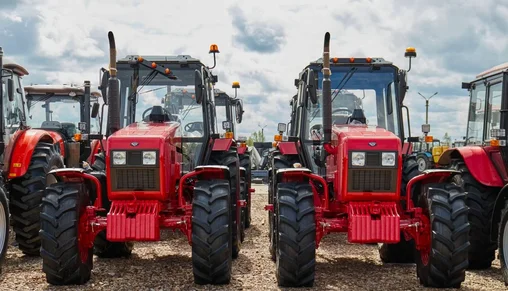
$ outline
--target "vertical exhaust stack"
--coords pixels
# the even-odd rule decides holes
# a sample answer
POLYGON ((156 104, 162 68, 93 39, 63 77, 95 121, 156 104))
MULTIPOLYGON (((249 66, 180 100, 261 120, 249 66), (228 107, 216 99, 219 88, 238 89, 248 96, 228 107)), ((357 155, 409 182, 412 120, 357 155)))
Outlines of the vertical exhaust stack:
POLYGON ((84 106, 83 115, 84 113, 83 119, 85 123, 86 121, 86 133, 90 135, 91 125, 91 118, 90 114, 91 114, 90 110, 91 86, 91 82, 87 80, 88 81, 84 81, 84 106))
POLYGON ((330 66, 330 50, 329 46, 330 40, 330 33, 326 32, 324 41, 323 60, 323 70, 322 68, 323 76, 322 86, 323 104, 323 119, 324 141, 326 143, 330 143, 331 139, 332 112, 331 103, 331 82, 330 77, 331 73, 330 66))
MULTIPOLYGON (((0 154, 1 156, 4 152, 5 145, 4 138, 5 138, 4 121, 3 114, 4 116, 3 102, 4 101, 0 99, 0 154)), ((2 84, 3 78, 3 49, 4 48, 0 47, 0 98, 3 98, 3 88, 2 84)))
POLYGON ((109 126, 106 135, 108 136, 120 129, 120 101, 119 80, 117 79, 116 56, 116 46, 113 32, 111 30, 108 35, 110 50, 110 61, 109 68, 110 76, 108 82, 108 91, 107 95, 108 103, 108 122, 109 126))

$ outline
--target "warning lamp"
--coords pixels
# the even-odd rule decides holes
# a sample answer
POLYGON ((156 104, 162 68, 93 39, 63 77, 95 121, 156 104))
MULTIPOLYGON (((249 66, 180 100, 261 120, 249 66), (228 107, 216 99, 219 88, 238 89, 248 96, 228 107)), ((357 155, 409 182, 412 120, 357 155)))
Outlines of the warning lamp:
POLYGON ((154 62, 152 62, 151 66, 152 68, 156 68, 157 66, 158 65, 154 62))
POLYGON ((171 72, 172 71, 168 68, 165 69, 165 74, 170 74, 171 72))
POLYGON ((407 47, 405 53, 405 57, 409 57, 410 58, 415 57, 417 56, 416 49, 413 47, 407 47))
POLYGON ((232 84, 232 88, 236 88, 234 89, 240 88, 240 83, 238 81, 234 81, 232 84))
POLYGON ((278 142, 282 141, 282 135, 280 134, 278 135, 274 135, 274 141, 278 142))
POLYGON ((218 45, 214 44, 211 44, 210 47, 209 53, 220 53, 219 50, 218 45))
POLYGON ((276 147, 278 143, 275 141, 273 142, 272 143, 272 147, 276 147))
POLYGON ((77 141, 81 141, 81 133, 75 133, 74 136, 74 140, 77 141))
POLYGON ((372 62, 372 58, 368 57, 367 56, 366 61, 367 63, 371 63, 372 62))
POLYGON ((354 57, 350 57, 349 61, 350 59, 350 63, 354 63, 355 59, 354 57))
POLYGON ((233 132, 226 132, 224 136, 226 139, 233 139, 234 137, 234 136, 233 132))
POLYGON ((332 59, 333 64, 334 63, 338 63, 339 58, 335 57, 332 59))
POLYGON ((241 142, 240 145, 240 147, 245 148, 246 147, 246 143, 245 142, 241 142))
POLYGON ((433 142, 433 136, 425 136, 425 142, 428 143, 433 142))
POLYGON ((144 61, 143 57, 139 56, 138 56, 137 60, 139 61, 137 62, 143 62, 144 61))

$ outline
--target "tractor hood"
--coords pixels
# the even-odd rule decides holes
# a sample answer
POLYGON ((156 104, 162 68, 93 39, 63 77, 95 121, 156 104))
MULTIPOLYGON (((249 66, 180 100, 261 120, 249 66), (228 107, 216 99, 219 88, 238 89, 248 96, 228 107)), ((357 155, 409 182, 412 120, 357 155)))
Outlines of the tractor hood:
POLYGON ((157 123, 149 122, 139 122, 130 125, 124 128, 120 129, 110 136, 107 140, 108 149, 127 149, 125 150, 133 149, 156 149, 161 147, 163 143, 175 144, 175 140, 180 123, 174 122, 157 123))
POLYGON ((347 148, 352 149, 377 150, 392 150, 400 151, 402 146, 400 138, 393 133, 381 127, 364 125, 362 124, 357 125, 353 124, 335 126, 332 129, 332 144, 337 144, 342 146, 347 145, 347 148))

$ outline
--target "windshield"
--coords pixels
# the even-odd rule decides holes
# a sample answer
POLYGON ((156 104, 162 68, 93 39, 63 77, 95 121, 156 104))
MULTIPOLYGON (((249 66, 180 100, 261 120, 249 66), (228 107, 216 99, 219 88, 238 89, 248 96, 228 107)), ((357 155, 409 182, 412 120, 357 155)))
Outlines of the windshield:
MULTIPOLYGON (((33 128, 50 128, 54 122, 59 122, 63 129, 67 134, 70 137, 79 132, 79 122, 84 121, 80 100, 84 97, 79 95, 73 97, 65 95, 39 94, 28 94, 26 95, 28 115, 27 116, 27 125, 33 128)), ((92 133, 99 133, 99 122, 98 118, 91 118, 90 131, 92 133)), ((96 98, 91 97, 90 108, 94 102, 98 102, 96 98)))
MULTIPOLYGON (((355 109, 362 109, 365 116, 367 125, 381 127, 399 135, 399 122, 395 84, 396 68, 392 66, 361 67, 343 66, 332 66, 331 82, 332 94, 332 121, 334 125, 346 124, 355 109)), ((318 103, 314 105, 309 101, 307 108, 308 129, 304 131, 307 139, 316 139, 316 131, 312 129, 320 128, 319 135, 320 139, 322 136, 322 72, 318 70, 318 103)))

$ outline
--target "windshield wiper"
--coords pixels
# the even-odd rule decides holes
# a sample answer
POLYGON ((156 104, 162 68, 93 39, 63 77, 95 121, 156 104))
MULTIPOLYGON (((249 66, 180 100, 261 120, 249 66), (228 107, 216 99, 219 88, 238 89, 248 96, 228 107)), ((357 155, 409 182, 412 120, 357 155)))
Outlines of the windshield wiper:
POLYGON ((337 86, 334 90, 334 91, 336 90, 335 96, 333 96, 332 101, 332 105, 334 100, 338 95, 339 93, 344 87, 354 74, 358 69, 356 67, 352 67, 351 70, 348 71, 341 80, 337 86), (339 87, 340 85, 340 89, 338 89, 339 87), (343 84, 341 83, 344 82, 343 84))

